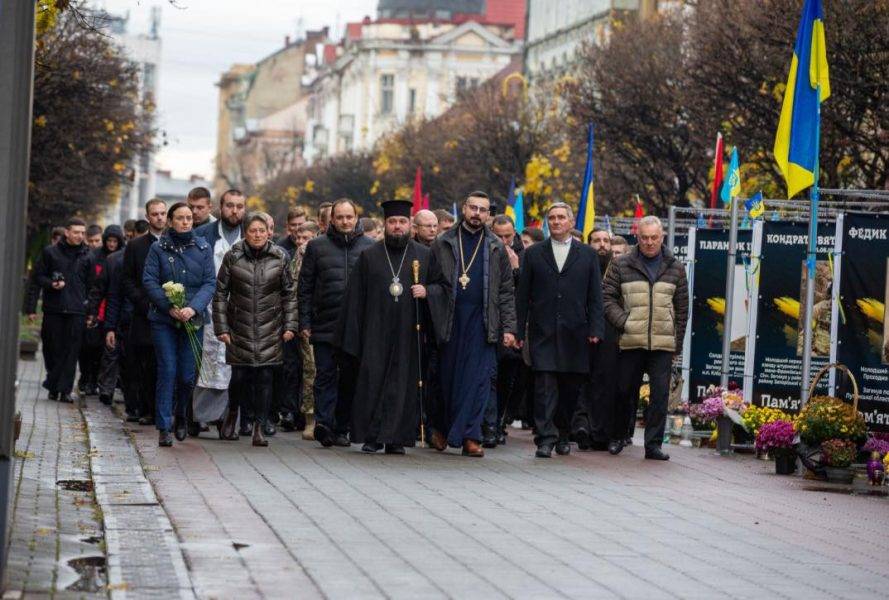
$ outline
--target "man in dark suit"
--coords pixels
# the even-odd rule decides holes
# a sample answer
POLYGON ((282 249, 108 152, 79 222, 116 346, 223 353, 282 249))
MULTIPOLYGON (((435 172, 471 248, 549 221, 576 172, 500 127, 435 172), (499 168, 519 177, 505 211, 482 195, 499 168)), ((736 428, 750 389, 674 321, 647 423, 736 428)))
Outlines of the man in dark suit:
MULTIPOLYGON (((556 202, 548 208, 546 216, 551 236, 546 242, 534 245, 525 250, 516 302, 519 323, 528 323, 527 338, 535 380, 534 414, 536 429, 537 458, 549 458, 554 447, 558 455, 570 454, 571 421, 581 386, 590 369, 589 353, 591 344, 597 344, 604 334, 604 324, 601 279, 598 259, 593 249, 572 239, 571 230, 574 220, 572 210, 566 203, 556 202)), ((523 339, 527 332, 520 327, 518 336, 523 339)))
POLYGON ((133 351, 127 353, 129 362, 127 370, 135 379, 141 406, 139 423, 143 425, 152 425, 154 421, 155 408, 154 404, 157 369, 150 325, 148 319, 150 303, 142 282, 144 267, 151 245, 159 239, 166 226, 166 203, 159 199, 152 199, 147 202, 145 207, 149 230, 146 234, 132 240, 126 247, 124 253, 121 285, 124 296, 132 303, 133 311, 127 347, 133 351))

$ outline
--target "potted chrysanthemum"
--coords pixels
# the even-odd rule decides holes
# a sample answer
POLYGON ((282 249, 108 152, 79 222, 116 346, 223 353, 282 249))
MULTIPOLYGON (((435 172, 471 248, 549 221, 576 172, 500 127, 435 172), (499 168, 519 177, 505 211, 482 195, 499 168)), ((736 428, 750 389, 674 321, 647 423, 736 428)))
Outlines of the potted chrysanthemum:
POLYGON ((775 466, 776 474, 783 475, 789 475, 796 472, 796 454, 794 450, 796 434, 793 423, 786 420, 776 420, 760 426, 757 432, 755 441, 756 449, 767 454, 775 460, 775 466))

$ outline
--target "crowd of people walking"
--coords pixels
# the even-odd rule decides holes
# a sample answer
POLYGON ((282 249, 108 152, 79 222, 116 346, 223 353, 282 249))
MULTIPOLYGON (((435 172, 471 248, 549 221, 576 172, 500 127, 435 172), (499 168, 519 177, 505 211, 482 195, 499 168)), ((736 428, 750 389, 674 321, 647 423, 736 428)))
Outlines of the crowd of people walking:
POLYGON ((157 427, 160 447, 215 429, 222 441, 249 435, 254 446, 266 446, 280 427, 327 447, 360 444, 363 451, 401 454, 421 440, 439 452, 458 447, 464 456, 477 457, 507 441, 508 425, 517 421, 534 430, 537 458, 569 454, 572 447, 618 453, 632 441, 639 389, 647 373, 651 395, 645 417, 645 458, 668 460, 662 449, 672 361, 684 337, 688 312, 688 290, 683 266, 664 246, 663 224, 654 216, 639 221, 636 246, 599 228, 581 240, 570 205, 555 201, 545 212, 550 237, 535 227, 517 233, 512 218, 500 213, 485 192, 471 192, 460 204, 460 218, 445 211, 412 211, 412 203, 395 199, 382 203, 383 218, 360 217, 357 205, 347 198, 320 205, 314 219, 298 208, 287 213, 286 233, 276 240, 274 219, 262 212, 247 213, 244 194, 234 188, 219 196, 216 218, 209 190, 195 187, 183 202, 148 201, 143 219, 101 229, 72 217, 33 264, 23 311, 33 321, 42 295, 42 346, 49 400, 68 402, 93 394, 109 406, 119 386, 128 422, 157 427), (73 384, 79 365, 78 394, 73 384))

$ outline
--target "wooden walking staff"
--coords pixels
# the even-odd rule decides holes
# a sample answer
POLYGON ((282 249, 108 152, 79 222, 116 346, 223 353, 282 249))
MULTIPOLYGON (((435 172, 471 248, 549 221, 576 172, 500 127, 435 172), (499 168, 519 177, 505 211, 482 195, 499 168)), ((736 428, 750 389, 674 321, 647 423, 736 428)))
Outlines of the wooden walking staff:
MULTIPOLYGON (((423 397, 424 393, 423 373, 422 350, 421 316, 420 312, 419 299, 414 298, 415 305, 417 342, 418 364, 418 398, 420 418, 420 440, 419 447, 426 447, 425 436, 425 417, 423 397)), ((413 284, 419 285, 420 261, 415 259, 412 262, 413 284)))

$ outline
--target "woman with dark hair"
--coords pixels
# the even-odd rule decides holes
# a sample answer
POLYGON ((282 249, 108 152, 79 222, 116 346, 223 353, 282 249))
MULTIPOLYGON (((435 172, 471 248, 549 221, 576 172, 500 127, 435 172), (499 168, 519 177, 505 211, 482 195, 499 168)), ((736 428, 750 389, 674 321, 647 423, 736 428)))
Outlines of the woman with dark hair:
MULTIPOLYGON (((271 241, 271 232, 265 214, 254 213, 247 217, 244 239, 235 243, 225 256, 218 274, 212 309, 214 332, 226 346, 226 363, 232 366, 232 397, 229 412, 231 416, 236 401, 240 404, 242 420, 248 411, 253 422, 253 446, 268 446, 263 433, 273 396, 274 368, 283 364, 283 343, 293 339, 298 329, 298 317, 294 284, 286 252, 271 241)), ((225 438, 232 439, 227 430, 225 438)))
POLYGON ((213 295, 215 287, 215 271, 211 246, 205 239, 194 235, 192 212, 186 203, 178 202, 167 211, 168 228, 150 248, 143 273, 143 285, 151 303, 149 315, 157 361, 156 407, 156 426, 159 431, 159 446, 168 447, 173 445, 172 430, 180 442, 187 436, 186 413, 196 378, 196 360, 200 355, 203 320, 202 316, 213 295), (165 291, 165 284, 180 284, 184 298, 184 306, 175 306, 165 291), (186 324, 194 327, 194 337, 190 336, 186 324))

